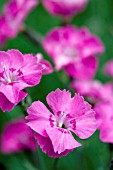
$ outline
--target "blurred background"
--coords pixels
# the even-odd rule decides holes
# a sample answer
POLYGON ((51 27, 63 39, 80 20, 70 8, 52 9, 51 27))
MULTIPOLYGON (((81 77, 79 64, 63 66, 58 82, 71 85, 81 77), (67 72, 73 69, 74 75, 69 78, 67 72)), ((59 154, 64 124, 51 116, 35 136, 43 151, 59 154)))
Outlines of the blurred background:
MULTIPOLYGON (((77 15, 72 19, 71 24, 76 25, 79 27, 84 26, 88 27, 90 31, 100 37, 103 42, 105 46, 105 53, 99 57, 99 65, 97 73, 95 78, 103 82, 107 82, 111 78, 103 76, 102 72, 102 68, 107 61, 113 58, 113 0, 90 0, 85 10, 77 15)), ((69 170, 67 169, 76 170, 104 170, 109 169, 109 165, 110 157, 108 145, 109 144, 103 143, 99 140, 99 133, 97 130, 94 135, 87 140, 81 140, 82 147, 76 149, 65 157, 60 158, 58 165, 58 170, 69 170)), ((63 89, 68 88, 69 80, 67 76, 61 71, 57 72, 53 72, 52 74, 43 76, 40 84, 28 90, 31 96, 33 101, 40 100, 46 104, 46 96, 49 92, 54 90, 57 88, 63 89)), ((57 26, 61 25, 61 19, 58 17, 50 15, 44 8, 40 3, 28 16, 25 21, 26 24, 36 31, 40 32, 44 36, 48 31, 57 26)), ((36 169, 30 160, 30 153, 21 152, 19 153, 5 155, 0 152, 0 170, 36 170, 36 169)), ((26 36, 21 33, 19 33, 17 37, 13 39, 9 39, 6 44, 5 50, 12 49, 17 49, 24 53, 31 53, 35 54, 40 52, 45 56, 43 57, 51 62, 51 60, 40 46, 34 45, 26 36)), ((11 112, 7 112, 3 113, 0 109, 0 135, 3 128, 6 123, 16 119, 23 116, 22 109, 17 105, 11 112)), ((41 164, 41 170, 51 170, 54 162, 54 158, 50 158, 46 155, 38 148, 41 164)), ((0 0, 0 13, 2 10, 2 6, 8 1, 4 0, 0 0)), ((35 160, 37 154, 35 151, 34 156, 35 160)))

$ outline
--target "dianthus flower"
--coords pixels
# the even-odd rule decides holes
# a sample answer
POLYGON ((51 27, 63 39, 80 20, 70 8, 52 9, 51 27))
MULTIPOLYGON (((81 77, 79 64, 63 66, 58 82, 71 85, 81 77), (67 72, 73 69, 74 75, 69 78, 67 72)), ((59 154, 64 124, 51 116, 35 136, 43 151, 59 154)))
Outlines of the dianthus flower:
POLYGON ((60 27, 53 30, 49 33, 48 33, 43 42, 43 46, 46 51, 50 56, 53 60, 55 64, 57 70, 64 68, 67 73, 71 76, 80 79, 87 79, 92 78, 95 74, 97 67, 97 60, 95 56, 96 55, 102 53, 104 50, 104 48, 101 42, 97 37, 92 34, 85 28, 79 29, 73 26, 67 26, 63 27, 60 27))
POLYGON ((48 153, 48 155, 55 158, 67 155, 70 152, 75 148, 81 146, 81 144, 76 141, 72 135, 71 132, 75 133, 76 135, 82 139, 85 139, 89 137, 95 132, 96 128, 95 112, 91 109, 91 105, 84 101, 83 97, 77 94, 72 98, 70 92, 65 90, 61 91, 60 89, 56 89, 55 91, 48 94, 47 98, 47 102, 54 114, 51 113, 42 102, 38 101, 33 103, 28 109, 28 113, 29 115, 25 118, 30 122, 26 123, 36 132, 35 137, 37 140, 39 145, 44 153, 48 153))
POLYGON ((83 10, 88 2, 88 0, 42 0, 42 2, 44 6, 51 14, 56 15, 60 15, 62 17, 67 17, 69 18, 81 11, 83 10))
POLYGON ((2 133, 1 140, 1 151, 5 154, 7 154, 21 151, 27 149, 35 150, 36 148, 36 144, 33 134, 32 130, 28 127, 23 119, 19 120, 18 120, 10 122, 6 125, 2 133))
POLYGON ((112 77, 113 77, 113 60, 112 60, 107 63, 106 64, 104 67, 104 73, 112 77))
POLYGON ((26 97, 27 93, 23 91, 21 91, 27 87, 31 87, 36 85, 39 84, 42 74, 42 65, 39 63, 37 63, 37 58, 29 54, 25 55, 24 55, 20 52, 17 50, 9 50, 6 52, 0 51, 0 108, 4 111, 9 111, 23 99, 26 97))
POLYGON ((40 53, 39 52, 36 56, 37 58, 37 62, 41 63, 42 65, 43 70, 42 68, 42 74, 46 74, 44 75, 49 74, 53 72, 53 70, 52 66, 49 61, 43 59, 43 55, 40 53))
POLYGON ((38 0, 10 0, 5 6, 3 12, 3 13, 0 18, 0 31, 1 35, 6 37, 7 38, 14 38, 20 30, 21 27, 23 22, 27 16, 30 11, 37 5, 38 0))
POLYGON ((90 101, 94 103, 100 100, 110 100, 108 99, 112 98, 113 92, 113 85, 110 83, 102 84, 100 81, 96 80, 80 81, 74 80, 76 81, 73 81, 71 85, 73 89, 85 97, 87 97, 90 101))
POLYGON ((113 99, 112 99, 108 101, 103 101, 97 104, 96 104, 94 109, 96 113, 96 117, 98 128, 100 131, 100 137, 101 141, 109 143, 113 143, 113 99))

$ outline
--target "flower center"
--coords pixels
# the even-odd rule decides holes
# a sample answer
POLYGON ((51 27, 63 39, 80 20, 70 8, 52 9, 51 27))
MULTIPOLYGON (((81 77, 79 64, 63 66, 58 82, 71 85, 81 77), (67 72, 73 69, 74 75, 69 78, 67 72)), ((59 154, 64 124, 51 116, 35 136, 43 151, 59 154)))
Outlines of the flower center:
POLYGON ((66 128, 66 123, 65 125, 66 121, 66 115, 69 113, 62 111, 64 112, 60 111, 58 112, 57 113, 56 119, 57 121, 57 126, 61 128, 66 128))
POLYGON ((76 50, 70 47, 66 47, 64 50, 64 55, 66 55, 68 57, 75 57, 77 54, 76 50))
POLYGON ((13 82, 18 81, 19 77, 23 75, 23 73, 19 70, 17 70, 13 68, 6 68, 5 64, 3 63, 1 63, 3 70, 4 71, 0 73, 0 85, 3 84, 9 84, 13 82))
POLYGON ((60 51, 60 55, 61 55, 69 59, 69 60, 76 61, 80 60, 78 49, 77 51, 76 48, 72 46, 63 45, 61 49, 62 50, 58 50, 60 51))

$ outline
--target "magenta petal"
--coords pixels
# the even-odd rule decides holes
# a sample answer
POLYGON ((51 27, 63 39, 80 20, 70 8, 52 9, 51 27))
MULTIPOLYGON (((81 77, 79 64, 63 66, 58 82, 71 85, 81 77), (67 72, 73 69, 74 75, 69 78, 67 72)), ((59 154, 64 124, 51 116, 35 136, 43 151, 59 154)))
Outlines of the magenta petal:
POLYGON ((108 122, 105 121, 105 123, 104 121, 105 125, 100 131, 100 137, 101 141, 109 143, 113 143, 113 133, 112 129, 113 129, 112 123, 108 122))
POLYGON ((4 31, 2 31, 7 38, 13 38, 17 35, 21 28, 22 24, 29 13, 37 4, 38 2, 38 0, 10 0, 10 1, 6 3, 3 10, 3 14, 2 29, 4 31))
POLYGON ((0 93, 0 108, 1 108, 3 112, 12 110, 14 108, 14 104, 9 101, 3 94, 4 93, 0 93))
POLYGON ((16 104, 20 101, 21 98, 24 99, 22 98, 26 97, 26 93, 25 92, 21 92, 21 95, 20 92, 20 88, 19 90, 17 86, 16 88, 15 84, 14 86, 10 85, 3 85, 1 86, 0 87, 0 92, 4 94, 11 103, 16 104))
POLYGON ((92 110, 87 111, 84 115, 82 115, 75 119, 76 124, 74 127, 73 124, 72 119, 70 122, 70 126, 69 130, 72 130, 76 135, 82 139, 85 139, 89 137, 96 131, 97 127, 97 123, 95 117, 95 112, 92 110))
POLYGON ((65 90, 61 91, 60 89, 57 89, 53 92, 49 93, 46 99, 48 104, 55 114, 56 113, 59 111, 65 111, 67 112, 70 105, 71 99, 71 94, 70 92, 65 90))
POLYGON ((19 89, 14 87, 11 85, 4 85, 0 86, 0 92, 4 94, 10 102, 14 104, 17 103, 18 99, 19 91, 19 89))
POLYGON ((22 80, 23 81, 27 84, 29 85, 27 86, 36 86, 34 85, 39 84, 42 74, 42 69, 43 69, 41 64, 39 63, 37 63, 37 61, 36 57, 32 56, 34 55, 28 54, 26 55, 24 55, 24 64, 21 69, 22 73, 23 73, 22 80))
POLYGON ((73 137, 71 133, 66 129, 58 128, 59 127, 55 128, 46 128, 46 131, 48 135, 52 142, 53 147, 55 154, 57 151, 59 155, 60 154, 66 150, 71 150, 77 147, 81 146, 81 144, 76 141, 73 137))
POLYGON ((71 103, 69 109, 70 109, 70 113, 69 111, 71 117, 76 118, 77 118, 82 115, 84 115, 86 111, 91 109, 91 105, 84 101, 84 98, 78 94, 74 94, 76 95, 72 98, 71 103))
POLYGON ((53 72, 53 69, 51 65, 48 61, 44 60, 42 60, 41 63, 43 68, 42 73, 45 74, 49 74, 53 72))
POLYGON ((27 93, 26 92, 20 91, 19 94, 18 99, 18 103, 24 99, 27 95, 27 93))
POLYGON ((83 52, 84 58, 86 56, 95 55, 100 53, 100 54, 104 52, 104 47, 101 41, 95 36, 91 36, 89 37, 83 41, 83 52))
POLYGON ((108 101, 103 101, 99 103, 96 104, 94 109, 96 113, 96 118, 98 126, 98 128, 100 131, 100 139, 104 142, 113 143, 113 129, 112 131, 113 127, 113 102, 112 98, 108 101))
POLYGON ((87 80, 93 78, 95 74, 97 69, 98 61, 96 57, 91 56, 91 57, 84 58, 82 61, 83 62, 78 62, 74 64, 70 64, 65 67, 65 69, 66 73, 73 77, 74 78, 76 78, 82 80, 87 80))
POLYGON ((50 114, 53 118, 54 120, 54 114, 53 116, 49 110, 48 110, 44 104, 39 101, 38 102, 34 102, 28 109, 27 111, 29 115, 29 116, 26 117, 27 121, 28 120, 30 121, 26 124, 29 126, 35 131, 40 134, 46 136, 47 136, 45 132, 45 128, 46 126, 50 126, 50 120, 49 122, 50 116, 50 114))
POLYGON ((73 82, 72 85, 73 89, 75 90, 82 95, 89 98, 91 102, 95 103, 96 102, 99 100, 109 100, 112 96, 113 85, 110 83, 103 84, 99 81, 95 80, 87 80, 83 81, 77 80, 73 82))
POLYGON ((22 81, 24 81, 25 82, 27 87, 31 87, 36 85, 40 83, 40 80, 42 76, 42 71, 40 72, 41 71, 34 73, 32 73, 26 76, 22 76, 22 81))
POLYGON ((55 154, 52 143, 49 137, 44 137, 38 134, 35 134, 35 138, 37 139, 38 143, 38 144, 42 150, 43 152, 49 154, 47 155, 51 157, 58 158, 64 156, 65 156, 70 152, 74 149, 68 150, 68 149, 63 152, 59 154, 58 153, 57 151, 55 154))
POLYGON ((22 150, 27 149, 35 150, 36 148, 36 144, 34 139, 32 130, 26 125, 24 120, 22 119, 20 120, 18 120, 8 123, 5 127, 2 134, 1 143, 1 148, 2 152, 6 154, 9 153, 17 152, 22 150))
POLYGON ((75 1, 65 0, 67 1, 62 0, 58 1, 59 0, 52 1, 54 0, 42 0, 42 2, 44 6, 51 14, 56 15, 60 15, 62 17, 71 17, 79 12, 83 10, 88 2, 88 0, 75 1))
POLYGON ((12 110, 15 105, 17 104, 27 96, 27 93, 24 92, 19 90, 19 89, 13 86, 8 85, 6 86, 1 86, 0 97, 1 95, 0 103, 0 107, 1 107, 3 111, 8 111, 12 110))
POLYGON ((20 51, 16 50, 8 50, 7 52, 10 56, 10 62, 11 60, 10 64, 10 68, 14 68, 19 69, 22 67, 24 61, 23 56, 23 55, 20 51))
POLYGON ((104 73, 112 77, 113 77, 113 60, 110 60, 104 67, 104 73))
POLYGON ((9 68, 10 64, 10 55, 8 53, 1 51, 0 52, 0 74, 3 70, 4 66, 7 68, 9 68))
POLYGON ((99 131, 100 130, 103 129, 104 125, 107 129, 107 125, 108 127, 110 123, 111 124, 112 124, 112 120, 113 110, 113 100, 108 100, 110 101, 104 101, 100 102, 95 105, 94 109, 96 113, 96 118, 98 126, 99 131), (108 124, 108 126, 106 123, 107 120, 108 124))
POLYGON ((53 70, 52 66, 49 61, 43 59, 43 55, 40 53, 39 52, 36 56, 37 60, 37 62, 42 64, 42 73, 45 74, 49 74, 53 72, 53 70))

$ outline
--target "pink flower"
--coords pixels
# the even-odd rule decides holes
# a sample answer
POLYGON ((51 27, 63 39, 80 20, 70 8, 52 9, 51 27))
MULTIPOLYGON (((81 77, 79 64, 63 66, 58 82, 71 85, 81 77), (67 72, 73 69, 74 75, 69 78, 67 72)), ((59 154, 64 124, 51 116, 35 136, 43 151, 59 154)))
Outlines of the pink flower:
POLYGON ((113 77, 113 60, 109 61, 105 66, 104 69, 104 73, 112 77, 113 77))
POLYGON ((104 142, 113 143, 113 99, 112 99, 108 101, 104 101, 97 104, 96 105, 94 109, 95 109, 97 122, 98 126, 98 128, 100 131, 100 139, 104 142))
POLYGON ((39 52, 36 56, 37 58, 37 62, 41 63, 42 65, 43 70, 42 71, 43 74, 49 74, 53 72, 53 70, 52 66, 49 62, 49 61, 43 59, 43 55, 40 53, 39 52))
POLYGON ((49 156, 57 158, 58 157, 64 156, 66 155, 75 148, 81 146, 81 144, 76 141, 73 137, 71 133, 71 131, 76 134, 76 135, 82 139, 85 139, 89 137, 94 133, 96 129, 95 112, 92 110, 90 105, 86 102, 84 100, 80 95, 75 94, 75 95, 72 99, 70 92, 65 90, 61 91, 60 89, 56 89, 55 91, 48 94, 47 98, 47 102, 54 114, 51 113, 42 102, 38 101, 33 103, 28 109, 28 114, 30 115, 25 118, 30 121, 27 124, 36 132, 37 132, 35 136, 38 141, 38 143, 43 151, 44 153, 48 153, 49 156))
POLYGON ((55 64, 57 70, 64 68, 65 70, 70 76, 75 77, 79 79, 87 79, 92 78, 95 74, 97 66, 97 60, 95 56, 96 55, 102 53, 104 50, 104 48, 101 42, 97 37, 93 35, 85 28, 79 29, 73 26, 66 26, 64 27, 60 27, 53 30, 49 33, 48 33, 43 42, 43 46, 46 51, 50 56, 53 60, 55 64))
POLYGON ((94 103, 98 101, 99 100, 108 100, 112 97, 113 93, 113 85, 110 83, 103 84, 99 81, 97 80, 81 81, 75 81, 77 80, 73 81, 71 85, 73 89, 82 95, 88 98, 90 101, 94 103))
POLYGON ((0 108, 4 111, 9 111, 23 99, 26 97, 27 93, 23 91, 22 90, 27 87, 31 87, 36 85, 39 84, 42 74, 42 65, 39 63, 37 63, 37 59, 31 55, 30 54, 24 55, 20 52, 17 50, 9 50, 6 52, 0 51, 0 108))
POLYGON ((5 6, 3 12, 3 14, 0 19, 0 32, 2 32, 2 35, 6 36, 8 38, 14 38, 20 30, 21 27, 23 22, 27 16, 30 11, 37 5, 38 0, 10 0, 5 6))
POLYGON ((4 129, 2 134, 1 141, 1 149, 4 154, 8 154, 10 153, 22 151, 22 150, 27 149, 35 150, 36 148, 36 144, 34 139, 32 130, 27 126, 24 120, 16 120, 18 121, 14 121, 7 124, 4 129))
POLYGON ((55 15, 59 15, 63 17, 67 17, 69 18, 81 11, 83 10, 88 2, 88 0, 42 0, 44 6, 51 14, 55 15))

